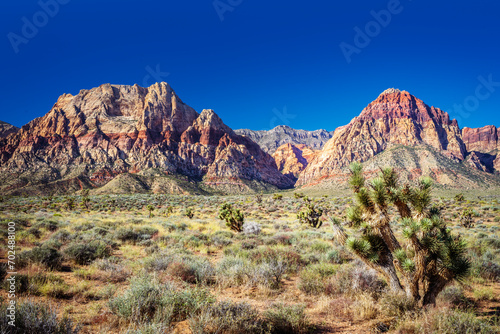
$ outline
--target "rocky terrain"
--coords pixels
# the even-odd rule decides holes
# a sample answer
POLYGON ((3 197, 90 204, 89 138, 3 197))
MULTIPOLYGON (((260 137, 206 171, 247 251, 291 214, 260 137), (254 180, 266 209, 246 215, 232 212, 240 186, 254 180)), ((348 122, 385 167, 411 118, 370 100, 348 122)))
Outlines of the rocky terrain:
POLYGON ((299 130, 293 129, 288 126, 282 125, 267 131, 266 130, 256 131, 245 129, 235 130, 236 133, 247 137, 258 143, 265 152, 272 154, 281 146, 288 143, 296 145, 305 145, 312 149, 316 150, 321 149, 328 140, 332 137, 333 133, 322 129, 313 131, 299 130))
POLYGON ((467 149, 470 153, 466 162, 471 166, 484 171, 491 172, 500 171, 500 155, 498 154, 500 150, 500 143, 499 139, 500 129, 492 125, 479 128, 468 128, 466 127, 462 129, 462 137, 467 149))
POLYGON ((279 170, 285 175, 296 181, 301 172, 306 168, 308 164, 313 158, 316 154, 318 152, 314 150, 303 144, 292 144, 288 143, 281 146, 273 153, 273 157, 279 170))
POLYGON ((2 138, 6 137, 12 133, 14 133, 18 131, 20 129, 8 123, 1 121, 0 122, 0 138, 2 138))
POLYGON ((204 110, 199 114, 180 99, 167 83, 157 83, 148 88, 105 84, 90 90, 83 90, 75 96, 68 94, 62 95, 47 114, 23 126, 18 132, 0 140, 0 172, 3 191, 18 191, 22 188, 31 192, 72 191, 87 187, 96 188, 103 186, 120 174, 128 173, 137 174, 136 180, 147 190, 151 190, 152 183, 140 178, 145 172, 149 178, 165 176, 185 176, 202 187, 217 191, 247 191, 255 187, 259 189, 285 188, 293 186, 293 182, 278 171, 273 158, 251 140, 235 133, 211 110, 204 110))
POLYGON ((157 83, 148 88, 105 84, 90 90, 82 90, 75 96, 67 94, 62 95, 47 114, 28 123, 20 129, 1 123, 0 150, 0 178, 2 191, 13 194, 26 193, 38 194, 71 192, 86 188, 95 189, 96 193, 164 192, 169 193, 227 193, 284 189, 296 186, 316 186, 324 184, 345 188, 349 164, 354 161, 364 162, 367 173, 375 173, 382 166, 394 166, 405 180, 413 180, 423 175, 431 175, 442 187, 487 187, 500 185, 499 129, 494 126, 472 129, 462 128, 442 110, 429 106, 408 92, 395 89, 386 90, 347 125, 337 128, 333 134, 324 130, 308 131, 281 126, 269 131, 231 130, 213 110, 206 109, 199 113, 184 103, 167 83, 157 83))
MULTIPOLYGON (((470 186, 498 185, 498 178, 492 175, 495 171, 492 163, 488 167, 486 159, 482 157, 483 151, 489 151, 494 146, 495 136, 482 135, 488 131, 464 129, 464 139, 456 120, 450 120, 449 115, 438 108, 428 106, 421 100, 407 92, 394 89, 389 89, 384 92, 347 125, 337 129, 332 137, 301 173, 296 185, 314 185, 327 181, 332 184, 344 184, 347 177, 349 164, 353 161, 367 162, 382 152, 399 147, 419 147, 418 158, 405 160, 399 165, 410 180, 422 175, 432 175, 441 185, 470 186), (475 170, 458 170, 464 160, 468 161, 467 165, 475 170), (468 151, 468 147, 478 149, 477 153, 468 151), (434 160, 425 157, 440 156, 434 160), (440 177, 443 175, 455 175, 455 177, 440 177)), ((384 166, 397 166, 398 155, 392 155, 393 159, 378 159, 384 166)))

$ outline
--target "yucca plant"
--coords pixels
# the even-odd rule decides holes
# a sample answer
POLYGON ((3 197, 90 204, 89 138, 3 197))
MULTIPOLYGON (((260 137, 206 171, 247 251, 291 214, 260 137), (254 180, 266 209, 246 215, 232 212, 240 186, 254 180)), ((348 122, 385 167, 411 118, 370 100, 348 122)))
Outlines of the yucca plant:
POLYGON ((354 163, 350 165, 351 172, 350 185, 354 192, 356 204, 347 210, 347 219, 351 227, 361 228, 361 235, 357 237, 347 235, 337 219, 332 220, 337 239, 366 264, 375 270, 386 279, 391 290, 395 292, 403 291, 418 304, 422 306, 435 303, 436 298, 446 285, 454 280, 461 280, 468 274, 470 263, 466 256, 466 244, 459 236, 453 236, 440 216, 439 208, 431 205, 432 179, 423 177, 413 186, 399 184, 397 173, 390 168, 381 169, 379 176, 369 182, 364 179, 361 163, 354 163), (395 236, 390 222, 397 219, 402 226, 404 239, 401 243, 395 236), (396 218, 390 214, 391 204, 398 212, 396 218))
POLYGON ((319 228, 322 226, 322 222, 320 219, 323 213, 323 209, 314 202, 309 199, 308 197, 304 197, 303 199, 305 203, 305 207, 297 214, 297 217, 301 223, 309 225, 314 228, 319 228))
POLYGON ((464 209, 460 216, 460 222, 464 228, 470 228, 474 226, 474 222, 473 217, 474 213, 472 209, 468 208, 466 209, 464 209))
POLYGON ((243 230, 244 218, 244 214, 238 209, 234 209, 230 203, 224 203, 221 207, 219 211, 219 219, 226 221, 226 225, 232 230, 238 232, 242 232, 243 230))

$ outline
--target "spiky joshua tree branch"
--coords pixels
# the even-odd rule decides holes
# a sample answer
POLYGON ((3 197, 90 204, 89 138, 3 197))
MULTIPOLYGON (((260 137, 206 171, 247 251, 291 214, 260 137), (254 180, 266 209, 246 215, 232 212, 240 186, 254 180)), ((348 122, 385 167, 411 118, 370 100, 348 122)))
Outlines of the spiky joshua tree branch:
POLYGON ((403 291, 411 298, 422 306, 435 303, 436 297, 450 281, 463 279, 469 271, 470 263, 466 257, 466 245, 460 237, 454 237, 440 216, 440 210, 431 204, 432 179, 423 177, 413 186, 399 184, 397 174, 390 168, 382 169, 377 178, 367 182, 362 173, 362 166, 359 162, 350 165, 351 172, 350 185, 354 192, 356 204, 347 210, 347 219, 351 227, 361 228, 361 235, 357 237, 347 235, 337 219, 332 219, 334 231, 339 242, 343 244, 366 264, 385 277, 391 290, 395 292, 403 291), (402 241, 397 240, 390 223, 395 219, 403 226, 402 241), (396 210, 398 214, 394 218, 390 212, 391 204, 396 210))

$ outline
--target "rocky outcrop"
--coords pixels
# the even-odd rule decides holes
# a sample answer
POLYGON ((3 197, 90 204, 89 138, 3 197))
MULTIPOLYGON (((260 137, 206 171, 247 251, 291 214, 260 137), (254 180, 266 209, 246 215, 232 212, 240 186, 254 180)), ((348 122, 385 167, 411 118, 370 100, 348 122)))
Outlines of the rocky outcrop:
POLYGON ((392 147, 401 146, 413 146, 424 145, 455 162, 461 162, 467 154, 466 147, 462 139, 460 130, 456 120, 450 120, 448 114, 437 108, 427 106, 424 102, 405 91, 390 89, 385 91, 374 101, 367 106, 358 117, 354 118, 348 125, 338 128, 331 139, 326 143, 323 149, 312 160, 304 171, 300 175, 296 185, 313 184, 326 179, 332 179, 341 174, 345 174, 348 166, 353 161, 365 162, 380 153, 392 147))
POLYGON ((245 129, 235 130, 236 133, 247 137, 258 143, 265 152, 272 154, 281 146, 288 143, 296 145, 305 145, 315 150, 321 149, 328 140, 332 137, 333 133, 325 130, 320 130, 310 131, 293 129, 285 125, 281 125, 271 130, 265 131, 267 130, 256 131, 245 129))
POLYGON ((462 137, 468 151, 470 152, 474 151, 484 153, 489 153, 496 150, 500 150, 500 143, 499 139, 500 135, 500 129, 492 125, 488 125, 481 128, 472 128, 464 127, 462 130, 462 137))
POLYGON ((4 138, 13 133, 15 133, 20 129, 8 123, 1 121, 0 122, 0 138, 4 138))
POLYGON ((93 186, 100 187, 122 173, 134 173, 155 168, 166 175, 184 175, 199 181, 227 180, 237 184, 240 180, 257 181, 281 188, 291 187, 292 183, 277 170, 273 158, 252 141, 235 133, 211 110, 205 110, 200 114, 182 102, 167 83, 157 83, 148 88, 106 84, 90 90, 83 90, 75 96, 67 94, 61 96, 50 111, 44 117, 38 118, 24 126, 16 133, 0 140, 0 172, 4 188, 9 189, 48 183, 63 179, 87 178, 93 186), (13 179, 23 181, 14 183, 13 179))
POLYGON ((500 173, 500 139, 499 141, 500 133, 500 128, 496 128, 495 126, 490 125, 480 128, 468 128, 466 127, 462 129, 462 134, 463 140, 469 153, 466 163, 470 166, 480 170, 492 173, 500 173))
POLYGON ((298 144, 296 145, 287 143, 281 146, 274 152, 273 157, 280 172, 294 180, 296 180, 301 172, 307 167, 308 163, 312 160, 316 153, 316 151, 302 144, 298 144))

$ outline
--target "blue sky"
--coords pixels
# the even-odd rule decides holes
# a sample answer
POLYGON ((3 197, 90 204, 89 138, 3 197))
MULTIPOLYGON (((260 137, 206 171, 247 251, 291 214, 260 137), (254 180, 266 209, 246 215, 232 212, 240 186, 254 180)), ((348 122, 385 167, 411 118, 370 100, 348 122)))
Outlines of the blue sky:
POLYGON ((422 0, 354 1, 185 0, 181 1, 158 0, 52 0, 4 2, 0 5, 1 58, 0 119, 19 126, 47 113, 62 93, 77 94, 80 89, 89 89, 104 83, 150 85, 159 79, 169 82, 182 100, 199 111, 205 108, 214 109, 231 128, 267 129, 280 124, 311 130, 321 128, 332 130, 347 123, 386 88, 394 87, 407 90, 427 103, 448 111, 462 126, 477 127, 489 124, 500 126, 500 3, 496 1, 426 1, 422 0), (350 52, 347 58, 340 45, 350 52))

